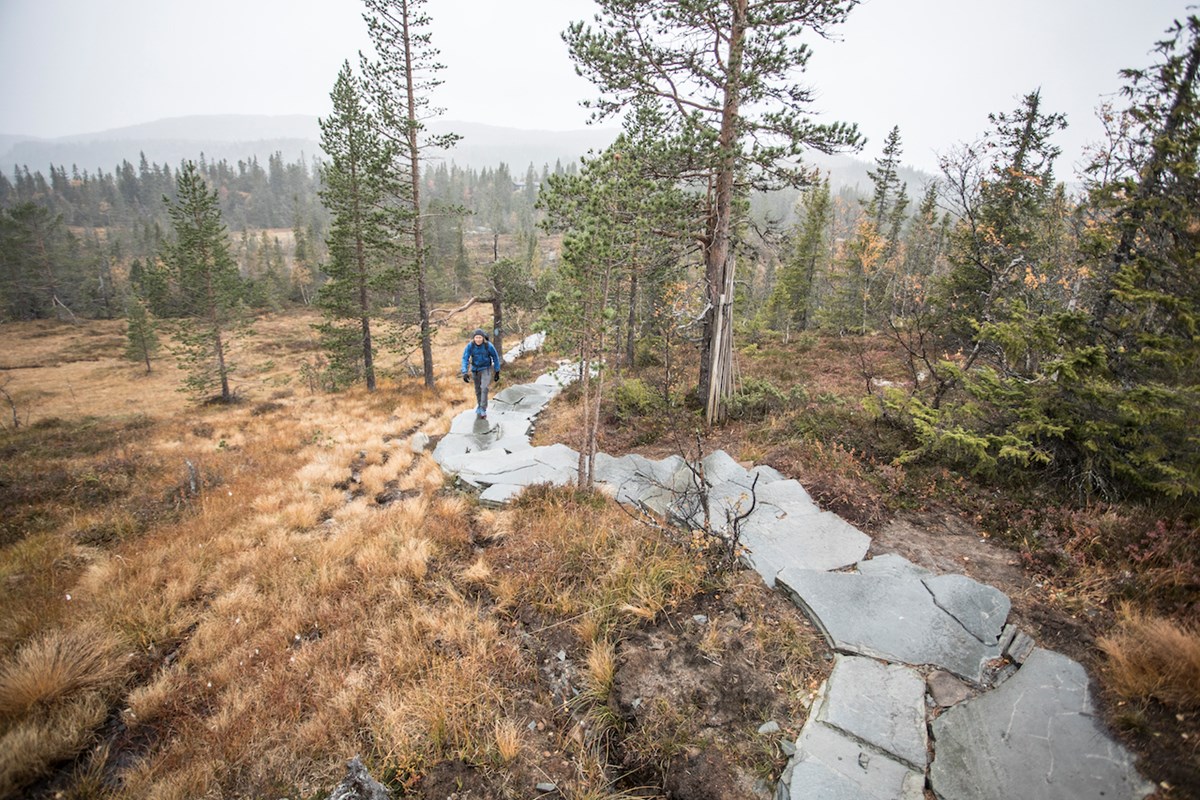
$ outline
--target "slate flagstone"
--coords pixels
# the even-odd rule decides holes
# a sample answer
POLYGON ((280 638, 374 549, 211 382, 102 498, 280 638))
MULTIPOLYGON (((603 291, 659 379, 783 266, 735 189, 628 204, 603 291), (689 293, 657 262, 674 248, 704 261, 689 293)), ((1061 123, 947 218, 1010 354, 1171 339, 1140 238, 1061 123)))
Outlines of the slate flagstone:
POLYGON ((943 668, 976 684, 982 684, 984 663, 1001 655, 1000 647, 986 645, 972 635, 956 620, 936 605, 930 592, 921 579, 884 574, 837 573, 787 568, 776 575, 776 581, 822 630, 832 646, 842 652, 854 653, 914 665, 931 665, 943 668))
MULTIPOLYGON (((939 800, 1143 798, 1154 788, 1136 773, 1131 754, 1099 727, 1083 667, 1063 655, 1035 647, 1032 638, 1005 624, 1012 604, 1001 591, 961 575, 937 575, 895 554, 865 559, 871 537, 816 505, 801 485, 768 466, 745 467, 719 449, 702 459, 712 520, 718 528, 729 511, 747 511, 754 486, 755 510, 741 522, 743 560, 770 585, 780 587, 821 630, 839 655, 795 744, 781 743, 794 753, 776 787, 776 800, 923 800, 926 773, 939 800), (925 693, 927 684, 938 704, 952 706, 934 720, 932 744, 927 736, 925 693), (1000 674, 1013 676, 989 691, 987 663, 1006 655, 1013 660, 1000 674), (912 666, 936 666, 928 682, 912 666), (971 690, 948 673, 985 690, 968 700, 971 690)), ((506 387, 494 396, 486 421, 468 411, 456 416, 432 455, 445 471, 480 489, 480 502, 502 506, 534 482, 569 483, 577 479, 578 452, 562 444, 534 448, 529 440, 536 417, 563 388, 579 377, 579 365, 565 363, 532 383, 506 387)), ((678 455, 655 461, 636 454, 614 457, 599 453, 595 461, 596 484, 623 503, 634 504, 688 526, 703 521, 692 471, 678 455)))
POLYGON ((1086 673, 1081 665, 1062 654, 1039 648, 1034 651, 1015 675, 995 689, 954 706, 934 720, 932 728, 936 754, 930 769, 931 786, 941 800, 1081 800, 1142 798, 1154 791, 1154 786, 1140 777, 1134 769, 1133 756, 1100 727, 1092 702, 1086 673))

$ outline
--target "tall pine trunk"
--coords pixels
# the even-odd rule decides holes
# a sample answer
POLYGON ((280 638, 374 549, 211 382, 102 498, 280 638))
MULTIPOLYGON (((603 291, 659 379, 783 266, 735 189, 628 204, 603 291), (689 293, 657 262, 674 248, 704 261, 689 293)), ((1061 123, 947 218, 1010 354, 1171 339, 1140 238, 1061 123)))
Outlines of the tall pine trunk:
POLYGON ((727 418, 729 399, 733 392, 732 347, 732 314, 734 263, 730 251, 733 205, 742 57, 748 0, 735 0, 732 5, 733 16, 728 51, 728 69, 718 142, 720 160, 716 174, 709 236, 705 252, 707 306, 701 354, 699 393, 704 402, 707 423, 711 425, 727 418))
POLYGON ((407 114, 407 132, 412 192, 414 257, 416 269, 424 385, 431 389, 434 385, 428 293, 426 282, 426 270, 420 202, 420 164, 418 140, 418 122, 416 114, 417 100, 414 87, 412 46, 409 23, 409 9, 407 0, 401 0, 401 18, 405 65, 407 114))

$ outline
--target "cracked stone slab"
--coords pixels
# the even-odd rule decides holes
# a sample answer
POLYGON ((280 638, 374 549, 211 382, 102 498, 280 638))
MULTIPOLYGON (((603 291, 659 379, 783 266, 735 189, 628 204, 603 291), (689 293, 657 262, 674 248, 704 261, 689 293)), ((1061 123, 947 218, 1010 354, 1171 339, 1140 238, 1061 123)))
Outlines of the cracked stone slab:
POLYGON ((948 574, 924 578, 924 582, 938 606, 960 622, 964 628, 981 642, 990 645, 999 643, 1011 606, 1009 598, 1000 590, 962 575, 948 574))
POLYGON ((985 663, 1001 654, 998 647, 984 644, 973 636, 955 619, 938 607, 921 579, 902 575, 847 573, 829 573, 811 570, 787 568, 776 575, 776 581, 821 629, 836 650, 914 665, 933 665, 947 670, 976 684, 982 683, 985 663))
POLYGON ((530 447, 510 453, 496 449, 462 455, 450 460, 444 467, 456 471, 460 479, 473 486, 489 486, 495 484, 508 484, 527 486, 539 483, 553 483, 559 486, 577 478, 578 454, 570 448, 561 444, 540 447, 530 447))
POLYGON ((816 714, 818 720, 881 750, 923 775, 928 761, 928 742, 925 702, 925 680, 917 671, 904 665, 883 663, 874 659, 852 656, 838 655, 822 702, 816 714))
POLYGON ((505 388, 491 397, 490 404, 496 404, 508 410, 519 411, 535 415, 544 409, 553 397, 554 393, 550 387, 532 384, 521 384, 505 388))
POLYGON ((932 787, 941 800, 1007 800, 1014 797, 1045 800, 1141 799, 1155 790, 1135 770, 1133 756, 1100 727, 1092 704, 1086 672, 1080 664, 1061 654, 1041 648, 1034 650, 1018 672, 998 688, 949 709, 932 723, 936 752, 930 773, 932 787))
POLYGON ((932 577, 934 573, 920 566, 897 554, 883 554, 858 563, 857 569, 860 574, 868 575, 918 578, 932 577))
POLYGON ((789 763, 777 787, 776 800, 807 799, 818 800, 923 800, 924 774, 916 772, 869 746, 825 724, 809 718, 796 742, 796 754, 789 763))
POLYGON ((743 525, 741 543, 745 549, 743 561, 761 575, 768 586, 775 586, 779 572, 791 570, 804 570, 822 571, 839 569, 856 563, 866 554, 871 538, 831 512, 822 512, 788 515, 781 519, 757 510, 743 525))
POLYGON ((603 488, 607 488, 619 502, 643 505, 656 514, 665 515, 675 496, 674 477, 683 464, 682 458, 675 456, 655 461, 636 454, 630 454, 617 458, 598 452, 595 463, 596 482, 603 488))

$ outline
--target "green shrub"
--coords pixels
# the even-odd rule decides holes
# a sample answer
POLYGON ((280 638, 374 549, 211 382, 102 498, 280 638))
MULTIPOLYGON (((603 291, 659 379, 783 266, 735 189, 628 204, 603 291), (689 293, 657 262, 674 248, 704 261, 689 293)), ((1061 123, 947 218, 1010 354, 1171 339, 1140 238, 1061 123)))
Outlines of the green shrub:
POLYGON ((747 378, 742 381, 742 386, 731 399, 729 405, 729 416, 734 419, 758 419, 806 401, 806 392, 800 385, 794 386, 787 394, 768 380, 756 378, 747 378))
POLYGON ((650 415, 662 407, 662 396, 644 381, 637 378, 623 380, 618 383, 613 393, 614 415, 620 422, 624 423, 650 415))
POLYGON ((634 366, 639 368, 663 366, 663 351, 664 345, 661 337, 652 336, 637 339, 634 348, 634 366))

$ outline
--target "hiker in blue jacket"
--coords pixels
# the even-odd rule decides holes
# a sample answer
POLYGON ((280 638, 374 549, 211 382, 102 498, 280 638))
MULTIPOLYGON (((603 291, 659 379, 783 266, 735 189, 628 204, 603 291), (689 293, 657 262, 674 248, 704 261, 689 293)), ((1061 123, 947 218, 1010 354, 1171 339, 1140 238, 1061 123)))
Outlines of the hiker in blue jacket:
POLYGON ((477 402, 476 415, 481 418, 487 418, 488 394, 489 384, 500 382, 501 361, 497 352, 482 329, 477 329, 463 351, 461 373, 464 382, 470 382, 472 374, 477 402))

